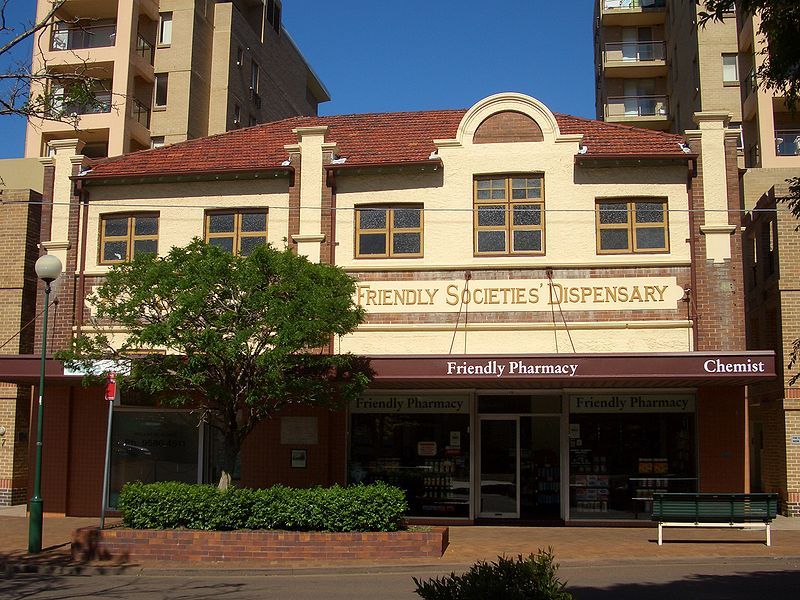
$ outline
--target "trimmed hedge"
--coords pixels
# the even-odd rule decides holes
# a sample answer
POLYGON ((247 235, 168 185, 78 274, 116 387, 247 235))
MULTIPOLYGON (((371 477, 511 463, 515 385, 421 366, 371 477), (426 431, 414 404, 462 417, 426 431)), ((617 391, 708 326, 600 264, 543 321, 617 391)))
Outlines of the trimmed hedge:
POLYGON ((125 526, 137 529, 174 529, 179 528, 205 530, 268 529, 300 531, 360 532, 373 531, 397 531, 404 526, 404 515, 408 508, 404 493, 401 489, 381 483, 340 487, 297 489, 278 485, 265 489, 231 488, 221 492, 216 486, 173 482, 146 484, 136 482, 126 484, 121 491, 118 504, 125 526))

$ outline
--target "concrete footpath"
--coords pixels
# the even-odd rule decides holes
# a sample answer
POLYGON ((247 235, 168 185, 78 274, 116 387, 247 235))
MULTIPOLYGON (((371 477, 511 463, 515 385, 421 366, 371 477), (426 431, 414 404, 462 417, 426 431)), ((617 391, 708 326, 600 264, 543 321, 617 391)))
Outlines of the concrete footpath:
POLYGON ((97 518, 44 517, 43 552, 35 557, 27 554, 28 523, 23 508, 0 509, 0 575, 18 573, 83 574, 145 574, 162 575, 202 571, 204 576, 237 574, 352 573, 399 571, 428 567, 439 571, 462 570, 478 560, 493 560, 499 555, 525 555, 551 547, 558 562, 564 566, 581 563, 616 564, 683 562, 721 558, 735 560, 800 558, 800 519, 778 518, 773 525, 772 547, 764 546, 764 532, 721 529, 665 529, 665 545, 658 547, 656 528, 608 527, 538 527, 460 526, 450 528, 450 545, 440 560, 427 558, 396 560, 387 565, 386 559, 378 560, 311 562, 192 562, 177 560, 168 562, 115 563, 105 562, 78 563, 72 560, 70 553, 70 537, 75 529, 99 524, 97 518))

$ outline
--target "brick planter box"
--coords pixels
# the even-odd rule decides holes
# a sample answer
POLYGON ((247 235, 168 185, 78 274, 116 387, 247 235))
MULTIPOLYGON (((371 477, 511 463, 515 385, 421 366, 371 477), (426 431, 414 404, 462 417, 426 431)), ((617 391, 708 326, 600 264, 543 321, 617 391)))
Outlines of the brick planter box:
POLYGON ((157 561, 285 561, 304 560, 325 561, 441 557, 448 545, 449 531, 448 527, 433 527, 425 531, 341 533, 266 531, 139 530, 119 528, 101 530, 95 526, 76 530, 72 538, 72 555, 75 560, 157 561))

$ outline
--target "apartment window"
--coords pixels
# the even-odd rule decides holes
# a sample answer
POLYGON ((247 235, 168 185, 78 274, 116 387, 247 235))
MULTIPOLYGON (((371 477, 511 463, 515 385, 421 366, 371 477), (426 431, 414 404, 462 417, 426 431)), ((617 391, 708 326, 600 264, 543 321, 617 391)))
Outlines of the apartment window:
POLYGON ((663 252, 668 250, 667 201, 655 199, 639 199, 635 200, 613 199, 597 201, 596 207, 597 239, 597 253, 602 254, 642 253, 663 252))
POLYGON ((744 142, 742 126, 741 122, 730 122, 728 128, 735 131, 738 133, 737 142, 737 151, 744 151, 744 142))
POLYGON ((233 125, 237 128, 241 126, 241 106, 238 104, 234 104, 233 111, 233 125))
POLYGON ((270 25, 275 31, 276 33, 280 33, 281 23, 281 4, 275 0, 268 0, 267 5, 267 20, 270 25))
POLYGON ((151 138, 151 148, 160 148, 164 146, 165 144, 165 136, 154 136, 152 137, 151 138))
POLYGON ((137 256, 144 253, 158 253, 159 215, 156 213, 138 213, 136 214, 120 214, 102 215, 100 222, 100 264, 116 264, 132 260, 137 256))
POLYGON ((167 105, 168 87, 168 73, 160 73, 155 75, 154 106, 157 107, 164 107, 167 105))
POLYGON ((474 246, 476 255, 544 254, 544 228, 543 177, 539 175, 513 175, 511 176, 488 176, 476 178, 474 184, 474 246))
POLYGON ((723 70, 723 82, 726 84, 738 84, 739 80, 738 69, 738 55, 734 53, 729 54, 722 54, 723 70))
POLYGON ((244 50, 240 45, 237 49, 236 60, 236 65, 241 68, 243 66, 244 58, 244 50))
POLYGON ((172 22, 173 12, 167 12, 165 13, 161 13, 159 17, 159 31, 158 44, 162 46, 168 46, 171 44, 172 32, 172 22))
POLYGON ((212 211, 206 213, 205 234, 205 241, 209 244, 216 246, 227 252, 244 256, 249 255, 256 247, 267 243, 267 209, 238 209, 236 210, 212 211))
POLYGON ((256 117, 252 115, 250 115, 249 120, 249 125, 247 126, 254 126, 258 124, 258 121, 256 117))
POLYGON ((390 258, 421 257, 423 245, 423 216, 422 206, 406 205, 402 206, 362 206, 355 210, 356 230, 356 243, 355 254, 357 258, 390 258))
POLYGON ((250 89, 252 93, 258 94, 259 90, 259 65, 254 61, 251 62, 250 85, 250 89))

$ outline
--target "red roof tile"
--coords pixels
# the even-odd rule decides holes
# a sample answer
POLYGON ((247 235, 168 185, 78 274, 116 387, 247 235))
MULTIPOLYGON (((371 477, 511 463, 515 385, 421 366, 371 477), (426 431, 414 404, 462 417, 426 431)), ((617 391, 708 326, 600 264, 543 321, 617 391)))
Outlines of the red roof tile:
MULTIPOLYGON (((345 157, 347 166, 361 166, 426 161, 435 149, 433 139, 453 139, 466 110, 442 110, 417 112, 361 114, 324 117, 296 117, 158 148, 112 158, 96 163, 85 177, 90 178, 172 175, 239 170, 251 171, 277 169, 289 157, 284 145, 298 142, 292 128, 328 125, 327 141, 337 142, 339 156, 345 157)), ((560 114, 555 114, 562 134, 582 134, 587 157, 646 156, 685 157, 679 145, 682 140, 680 136, 560 114)))

